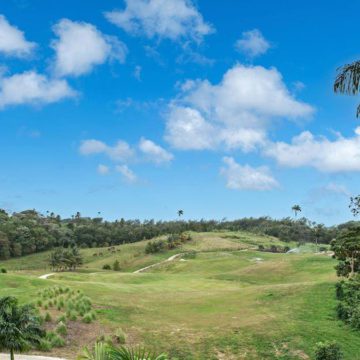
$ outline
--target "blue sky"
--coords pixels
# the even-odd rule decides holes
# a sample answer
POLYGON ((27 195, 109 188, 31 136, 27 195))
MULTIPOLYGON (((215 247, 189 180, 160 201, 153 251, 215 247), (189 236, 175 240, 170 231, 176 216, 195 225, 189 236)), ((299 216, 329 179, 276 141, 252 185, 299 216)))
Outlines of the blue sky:
POLYGON ((36 208, 43 212, 50 210, 67 217, 79 210, 83 215, 94 216, 100 211, 107 219, 126 218, 173 219, 178 208, 184 209, 185 218, 233 218, 268 215, 274 217, 291 216, 291 206, 296 203, 302 206, 304 216, 332 225, 352 218, 347 207, 351 195, 358 193, 360 162, 360 127, 355 115, 358 99, 333 94, 332 87, 337 67, 359 58, 357 15, 360 7, 355 1, 342 4, 340 15, 337 1, 270 2, 266 1, 115 0, 101 1, 9 0, 0 5, 0 145, 0 206, 10 211, 36 208))

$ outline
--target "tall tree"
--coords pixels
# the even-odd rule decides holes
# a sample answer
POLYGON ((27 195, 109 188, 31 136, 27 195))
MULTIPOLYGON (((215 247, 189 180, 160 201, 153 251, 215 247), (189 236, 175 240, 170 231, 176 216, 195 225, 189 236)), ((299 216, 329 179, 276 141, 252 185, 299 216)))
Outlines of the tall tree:
POLYGON ((10 359, 14 360, 14 352, 17 351, 21 352, 39 343, 40 339, 45 335, 45 333, 41 326, 38 318, 35 314, 34 308, 29 305, 24 305, 22 306, 18 305, 18 300, 14 297, 8 296, 0 299, 0 348, 6 350, 10 351, 10 359))
MULTIPOLYGON (((357 95, 360 91, 360 61, 356 61, 352 63, 347 64, 338 69, 338 73, 334 83, 334 89, 335 93, 341 93, 351 95, 357 95)), ((357 108, 356 116, 359 117, 360 115, 360 104, 357 108)))
POLYGON ((337 272, 338 276, 353 277, 355 273, 360 272, 360 226, 355 226, 345 231, 336 239, 331 242, 331 247, 334 252, 334 257, 338 259, 339 263, 336 267, 337 272))
POLYGON ((300 206, 301 205, 296 205, 298 204, 292 206, 292 211, 294 212, 295 216, 296 218, 299 211, 300 213, 302 210, 300 206))

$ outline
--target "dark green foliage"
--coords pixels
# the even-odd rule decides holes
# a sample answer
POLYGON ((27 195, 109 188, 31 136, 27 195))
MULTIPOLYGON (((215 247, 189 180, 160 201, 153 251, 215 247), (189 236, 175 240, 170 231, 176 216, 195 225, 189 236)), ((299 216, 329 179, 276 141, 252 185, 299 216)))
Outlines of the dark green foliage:
POLYGON ((1 267, 0 272, 4 274, 8 272, 7 271, 5 268, 2 268, 1 267))
POLYGON ((315 360, 341 360, 343 359, 343 355, 338 344, 334 341, 330 341, 332 342, 320 342, 316 345, 315 352, 315 360))
POLYGON ((40 321, 33 307, 29 305, 25 305, 19 306, 16 298, 8 296, 0 299, 0 348, 3 349, 9 350, 13 359, 14 351, 22 351, 35 346, 39 345, 41 338, 45 336, 45 333, 41 326, 40 321))
POLYGON ((360 330, 360 276, 359 274, 346 281, 342 281, 336 284, 336 295, 338 300, 340 300, 337 306, 336 310, 338 318, 344 321, 349 324, 355 329, 360 330))
POLYGON ((271 246, 267 248, 263 245, 259 245, 258 247, 258 251, 266 252, 277 253, 285 253, 289 251, 290 249, 290 247, 286 246, 281 246, 271 245, 271 246))
POLYGON ((165 250, 166 246, 165 242, 161 240, 157 240, 159 241, 152 241, 148 242, 145 248, 145 253, 148 254, 157 253, 165 250))
POLYGON ((122 270, 120 268, 120 264, 118 260, 115 260, 113 264, 113 269, 114 271, 118 271, 122 270))
POLYGON ((103 265, 102 269, 103 267, 103 270, 111 270, 111 266, 108 264, 104 264, 106 265, 103 265))
POLYGON ((353 276, 355 273, 360 272, 360 226, 354 226, 343 231, 336 239, 331 242, 331 248, 334 252, 334 257, 340 261, 336 267, 338 276, 353 276))
POLYGON ((81 254, 76 246, 72 246, 72 247, 67 249, 65 248, 56 248, 50 255, 50 265, 53 270, 61 271, 68 270, 74 270, 81 265, 82 265, 83 261, 81 254))

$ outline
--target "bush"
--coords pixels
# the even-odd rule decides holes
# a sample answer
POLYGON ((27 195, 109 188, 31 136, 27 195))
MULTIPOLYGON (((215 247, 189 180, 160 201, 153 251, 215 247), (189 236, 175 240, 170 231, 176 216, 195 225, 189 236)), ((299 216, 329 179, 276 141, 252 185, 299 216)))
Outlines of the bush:
POLYGON ((114 336, 117 342, 117 343, 121 344, 125 344, 126 342, 126 335, 124 331, 120 328, 118 328, 115 332, 114 336))
POLYGON ((57 326, 55 331, 56 331, 57 334, 62 335, 67 335, 67 328, 65 324, 66 323, 60 322, 59 322, 57 326))
POLYGON ((315 350, 315 359, 318 360, 341 360, 343 359, 343 355, 338 344, 334 341, 330 341, 332 342, 321 342, 317 343, 315 350))
POLYGON ((55 334, 55 335, 50 341, 52 347, 64 347, 65 345, 65 340, 60 336, 55 334))
POLYGON ((1 267, 0 272, 4 274, 8 272, 7 271, 5 268, 2 268, 1 267))
POLYGON ((93 313, 89 312, 87 313, 83 316, 82 321, 85 323, 90 323, 94 320, 94 316, 93 313))
POLYGON ((51 316, 49 312, 46 312, 44 319, 45 322, 50 322, 52 320, 51 316))
POLYGON ((106 265, 103 265, 102 269, 103 267, 103 270, 111 270, 111 266, 108 264, 104 264, 106 265))
POLYGON ((164 250, 165 248, 165 242, 161 240, 157 240, 159 241, 152 241, 148 242, 145 248, 145 253, 147 254, 151 254, 160 252, 164 250))
POLYGON ((60 323, 60 322, 65 323, 66 323, 66 316, 64 314, 60 315, 57 319, 57 322, 60 323))
POLYGON ((74 321, 78 320, 77 319, 77 315, 75 311, 70 311, 67 316, 69 320, 74 321))
POLYGON ((120 271, 120 264, 118 260, 115 260, 113 264, 113 270, 116 271, 120 271))
POLYGON ((38 344, 37 347, 38 350, 46 352, 50 351, 52 348, 51 342, 49 340, 45 339, 40 339, 38 344))

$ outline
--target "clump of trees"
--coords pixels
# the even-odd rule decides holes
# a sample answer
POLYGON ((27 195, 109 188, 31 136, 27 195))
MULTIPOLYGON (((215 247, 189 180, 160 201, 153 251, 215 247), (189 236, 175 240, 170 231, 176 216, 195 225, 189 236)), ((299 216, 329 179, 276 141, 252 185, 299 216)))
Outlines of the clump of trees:
POLYGON ((182 244, 192 240, 190 234, 184 233, 180 234, 173 234, 168 236, 166 241, 164 240, 157 240, 148 242, 145 248, 145 252, 146 254, 150 254, 157 253, 162 251, 174 249, 182 245, 182 244))
POLYGON ((280 253, 285 253, 289 251, 290 249, 290 247, 286 246, 272 245, 268 247, 266 247, 263 245, 259 245, 258 248, 258 250, 263 252, 280 253))
POLYGON ((50 258, 49 263, 53 271, 59 271, 74 270, 83 264, 83 259, 81 254, 76 246, 72 246, 69 248, 62 248, 64 247, 57 248, 50 254, 50 258))

